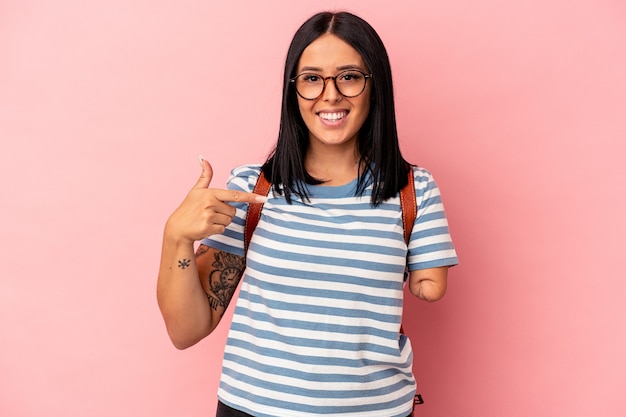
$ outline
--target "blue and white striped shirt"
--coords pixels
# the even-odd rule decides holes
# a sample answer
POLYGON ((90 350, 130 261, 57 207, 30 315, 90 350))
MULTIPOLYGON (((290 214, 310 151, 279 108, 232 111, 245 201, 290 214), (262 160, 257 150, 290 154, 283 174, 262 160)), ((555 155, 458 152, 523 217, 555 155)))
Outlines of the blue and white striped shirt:
MULTIPOLYGON (((258 417, 299 416, 386 417, 409 415, 416 387, 412 371, 412 348, 407 337, 399 334, 402 315, 404 274, 408 259, 409 270, 455 265, 457 261, 438 188, 428 170, 414 168, 418 215, 412 230, 408 252, 404 239, 399 196, 374 207, 370 205, 371 185, 361 197, 355 197, 356 180, 343 186, 307 186, 312 200, 305 202, 295 195, 290 206, 282 196, 270 194, 247 252, 247 266, 237 301, 224 355, 222 375, 218 396, 227 405, 258 417)), ((237 209, 236 217, 224 233, 203 241, 207 246, 244 256, 243 234, 247 204, 233 204, 237 209)), ((248 165, 234 169, 228 183, 228 189, 252 191, 260 171, 260 165, 248 165)))

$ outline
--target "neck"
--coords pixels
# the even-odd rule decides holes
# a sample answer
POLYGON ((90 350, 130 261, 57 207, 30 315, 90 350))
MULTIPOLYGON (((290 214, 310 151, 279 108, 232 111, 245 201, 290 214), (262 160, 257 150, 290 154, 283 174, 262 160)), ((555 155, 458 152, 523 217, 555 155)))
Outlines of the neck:
POLYGON ((348 183, 355 179, 359 174, 359 156, 355 148, 346 149, 342 151, 326 151, 316 150, 309 148, 305 158, 305 168, 310 175, 319 180, 324 181, 325 185, 343 185, 348 183))

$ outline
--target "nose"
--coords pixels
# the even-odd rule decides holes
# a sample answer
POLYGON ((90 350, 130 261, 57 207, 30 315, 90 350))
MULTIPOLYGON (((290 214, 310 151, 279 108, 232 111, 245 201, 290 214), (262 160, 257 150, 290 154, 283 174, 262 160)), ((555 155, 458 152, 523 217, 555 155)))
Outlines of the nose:
POLYGON ((334 77, 329 76, 329 77, 324 78, 324 89, 322 93, 322 100, 330 102, 335 102, 340 101, 343 96, 341 94, 338 90, 336 86, 334 77))

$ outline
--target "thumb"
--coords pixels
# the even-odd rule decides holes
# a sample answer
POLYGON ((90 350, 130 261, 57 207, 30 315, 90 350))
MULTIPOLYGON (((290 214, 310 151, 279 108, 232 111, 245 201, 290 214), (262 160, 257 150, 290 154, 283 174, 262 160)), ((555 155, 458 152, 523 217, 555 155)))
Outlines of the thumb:
POLYGON ((200 161, 202 168, 202 172, 197 182, 193 188, 208 188, 212 179, 213 173, 210 163, 201 156, 199 156, 200 161))

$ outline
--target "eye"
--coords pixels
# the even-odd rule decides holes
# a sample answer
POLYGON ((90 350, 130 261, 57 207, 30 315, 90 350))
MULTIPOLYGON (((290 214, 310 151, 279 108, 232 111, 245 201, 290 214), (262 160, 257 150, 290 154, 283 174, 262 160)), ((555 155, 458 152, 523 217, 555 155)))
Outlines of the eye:
POLYGON ((345 72, 338 75, 337 80, 343 82, 353 82, 358 81, 363 77, 361 73, 357 72, 345 72))
POLYGON ((303 82, 312 83, 319 83, 322 79, 322 77, 316 74, 308 73, 310 74, 302 74, 300 77, 300 78, 303 82))

